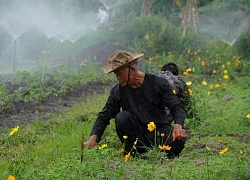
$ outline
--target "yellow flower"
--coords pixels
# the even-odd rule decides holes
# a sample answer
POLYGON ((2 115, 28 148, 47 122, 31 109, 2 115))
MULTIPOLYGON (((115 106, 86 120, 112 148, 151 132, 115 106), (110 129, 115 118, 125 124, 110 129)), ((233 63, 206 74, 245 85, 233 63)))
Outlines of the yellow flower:
POLYGON ((192 72, 192 70, 193 69, 189 68, 185 70, 188 72, 192 72))
POLYGON ((220 86, 220 84, 215 84, 215 88, 219 88, 220 86))
POLYGON ((189 87, 188 92, 191 97, 193 94, 192 88, 191 90, 189 87))
POLYGON ((225 75, 226 74, 229 72, 226 70, 223 71, 225 75))
POLYGON ((123 153, 125 152, 125 149, 123 148, 121 148, 120 152, 123 153))
POLYGON ((124 134, 123 139, 127 139, 129 137, 125 135, 124 134))
POLYGON ((107 144, 104 144, 100 146, 99 149, 103 149, 108 146, 107 145, 107 144))
POLYGON ((11 129, 11 131, 9 135, 11 136, 12 135, 16 132, 18 131, 19 127, 20 126, 16 126, 16 127, 11 129))
POLYGON ((206 147, 207 151, 210 151, 210 149, 207 145, 206 147))
POLYGON ((229 62, 228 60, 227 65, 230 66, 231 64, 230 60, 229 62))
POLYGON ((173 90, 173 94, 176 94, 176 90, 174 88, 173 90))
POLYGON ((165 134, 163 133, 161 133, 161 137, 164 137, 165 134))
POLYGON ((147 126, 149 127, 147 129, 151 132, 155 130, 156 126, 154 122, 150 122, 147 126))
POLYGON ((205 66, 206 64, 203 60, 201 63, 202 66, 205 66))
POLYGON ((187 83, 185 84, 189 86, 193 84, 192 83, 191 81, 187 81, 189 82, 185 82, 187 83))
POLYGON ((169 145, 165 146, 167 145, 160 146, 162 145, 157 146, 162 150, 168 151, 166 150, 171 150, 171 147, 169 145))
POLYGON ((211 73, 216 74, 216 70, 212 70, 214 71, 211 73))
POLYGON ((206 83, 208 82, 204 81, 203 80, 202 85, 206 85, 205 86, 208 84, 206 83))
POLYGON ((124 156, 124 162, 127 162, 129 160, 130 154, 129 152, 128 154, 124 156))
POLYGON ((250 119, 250 113, 245 116, 250 119))
POLYGON ((15 177, 11 175, 9 175, 7 180, 15 180, 15 177))
POLYGON ((224 75, 223 77, 224 79, 228 79, 230 77, 228 75, 224 75))
POLYGON ((244 154, 242 150, 240 150, 240 155, 243 155, 244 154))
POLYGON ((185 72, 184 70, 183 75, 188 76, 188 72, 186 70, 185 72))
POLYGON ((209 92, 208 90, 208 97, 211 93, 210 90, 209 92))
POLYGON ((225 148, 218 153, 221 155, 225 154, 228 150, 228 148, 225 148))

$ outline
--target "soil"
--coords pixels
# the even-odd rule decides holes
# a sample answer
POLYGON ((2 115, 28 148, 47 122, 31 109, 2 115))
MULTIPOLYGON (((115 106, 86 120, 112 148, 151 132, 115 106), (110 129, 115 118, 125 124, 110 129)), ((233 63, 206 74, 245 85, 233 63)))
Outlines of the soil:
POLYGON ((0 128, 7 127, 11 127, 28 124, 36 120, 46 120, 50 118, 54 114, 60 110, 74 106, 76 103, 84 101, 88 97, 94 94, 98 94, 103 93, 106 88, 111 88, 114 82, 105 83, 101 82, 97 82, 93 83, 91 82, 85 85, 77 87, 73 90, 63 95, 57 97, 51 96, 38 102, 34 102, 28 103, 20 102, 17 104, 15 104, 15 108, 2 110, 0 112, 0 128))

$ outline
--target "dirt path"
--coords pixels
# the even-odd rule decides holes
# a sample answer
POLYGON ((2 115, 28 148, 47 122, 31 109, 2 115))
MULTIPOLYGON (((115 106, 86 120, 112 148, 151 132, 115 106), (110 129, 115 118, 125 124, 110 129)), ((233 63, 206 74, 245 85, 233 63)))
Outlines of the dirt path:
POLYGON ((45 120, 51 117, 55 113, 59 110, 66 108, 72 107, 76 103, 83 101, 89 96, 93 95, 93 93, 99 94, 104 92, 105 88, 111 88, 114 82, 105 83, 99 82, 92 83, 92 82, 82 86, 76 88, 71 92, 69 92, 65 95, 60 96, 56 97, 49 97, 40 101, 36 103, 20 103, 16 104, 16 108, 12 109, 4 110, 0 111, 0 128, 7 127, 13 127, 19 125, 23 125, 31 122, 35 120, 45 120))

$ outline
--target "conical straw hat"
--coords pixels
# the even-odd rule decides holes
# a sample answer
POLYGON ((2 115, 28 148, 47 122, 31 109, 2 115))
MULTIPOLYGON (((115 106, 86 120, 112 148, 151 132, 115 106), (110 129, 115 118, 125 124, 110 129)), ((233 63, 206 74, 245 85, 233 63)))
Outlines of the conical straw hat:
POLYGON ((140 60, 138 59, 144 55, 145 54, 139 53, 132 53, 128 51, 124 51, 118 50, 119 51, 115 51, 110 57, 109 56, 108 63, 104 65, 103 70, 104 73, 107 74, 112 72, 118 69, 119 68, 128 66, 134 62, 138 60, 140 60))

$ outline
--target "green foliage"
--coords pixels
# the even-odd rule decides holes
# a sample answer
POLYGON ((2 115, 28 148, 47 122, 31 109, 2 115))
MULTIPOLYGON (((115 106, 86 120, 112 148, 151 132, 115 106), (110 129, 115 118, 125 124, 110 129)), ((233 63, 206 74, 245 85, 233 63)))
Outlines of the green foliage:
POLYGON ((34 72, 22 71, 18 71, 16 74, 15 79, 12 83, 8 83, 14 88, 11 93, 7 88, 6 82, 2 77, 0 80, 0 107, 5 108, 9 108, 14 106, 18 102, 26 102, 24 103, 33 102, 37 102, 47 97, 52 96, 64 95, 68 92, 73 90, 78 86, 82 86, 90 82, 98 82, 102 81, 105 82, 109 81, 114 80, 111 76, 103 76, 99 65, 93 64, 87 64, 77 69, 71 67, 63 66, 59 67, 53 71, 49 72, 43 76, 44 69, 40 69, 34 72))
POLYGON ((9 108, 13 106, 12 101, 11 95, 7 88, 6 82, 4 80, 0 75, 0 109, 1 107, 5 108, 9 108))
POLYGON ((235 48, 242 58, 243 59, 250 59, 250 28, 247 32, 240 36, 240 37, 236 42, 235 48))

